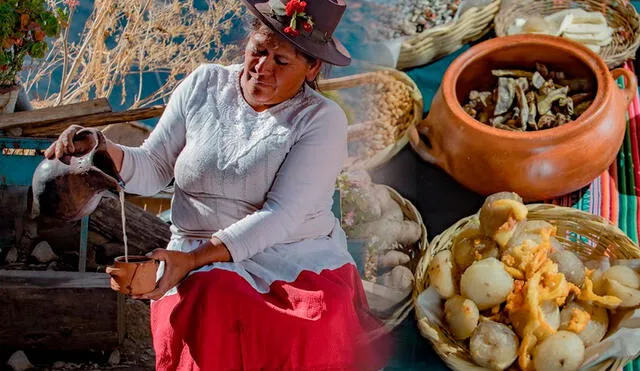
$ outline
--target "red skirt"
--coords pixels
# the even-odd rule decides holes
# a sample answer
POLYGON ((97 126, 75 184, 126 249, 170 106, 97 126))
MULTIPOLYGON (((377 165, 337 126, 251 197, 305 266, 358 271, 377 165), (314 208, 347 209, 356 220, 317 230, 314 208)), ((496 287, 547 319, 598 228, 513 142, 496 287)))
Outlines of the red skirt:
POLYGON ((387 336, 372 341, 373 334, 380 333, 381 324, 369 311, 358 272, 351 263, 334 270, 324 270, 319 274, 304 270, 294 282, 277 281, 271 284, 269 292, 260 293, 237 273, 220 269, 192 274, 178 286, 177 294, 169 295, 151 304, 151 323, 157 370, 376 370, 383 367, 392 349, 387 336))

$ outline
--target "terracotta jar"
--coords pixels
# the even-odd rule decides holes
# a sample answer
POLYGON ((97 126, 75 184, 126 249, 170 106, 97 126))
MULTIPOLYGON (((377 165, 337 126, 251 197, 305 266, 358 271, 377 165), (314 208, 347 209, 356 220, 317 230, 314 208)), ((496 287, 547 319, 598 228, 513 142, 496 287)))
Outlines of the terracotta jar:
POLYGON ((114 163, 107 150, 107 143, 104 136, 99 130, 89 128, 80 130, 76 134, 74 140, 89 140, 93 145, 87 152, 64 156, 60 159, 50 159, 44 158, 35 170, 32 179, 32 201, 30 207, 30 212, 32 219, 42 215, 57 218, 64 221, 75 221, 91 214, 97 207, 103 196, 115 197, 115 193, 120 192, 124 187, 124 183, 120 177, 114 163))
POLYGON ((637 92, 636 78, 630 71, 622 69, 609 70, 601 58, 585 46, 563 38, 540 35, 516 35, 488 40, 473 47, 456 59, 449 67, 433 100, 429 116, 410 132, 410 142, 415 151, 425 160, 439 166, 465 187, 485 196, 500 191, 512 191, 521 195, 525 201, 539 201, 563 195, 586 186, 611 165, 622 143, 626 126, 625 115, 629 104, 637 92), (522 69, 534 71, 536 62, 545 63, 550 70, 564 72, 568 78, 584 78, 597 87, 594 101, 587 110, 574 121, 555 128, 536 131, 516 132, 495 128, 475 120, 463 110, 462 105, 471 90, 490 90, 497 85, 497 78, 492 76, 491 69, 522 69), (620 76, 625 76, 625 89, 620 89, 614 80, 620 76))
POLYGON ((148 293, 154 290, 156 285, 156 276, 158 265, 158 261, 149 258, 144 256, 128 256, 128 261, 126 261, 124 256, 120 256, 115 259, 113 266, 107 267, 106 271, 111 277, 111 288, 114 290, 126 295, 140 295, 148 293))

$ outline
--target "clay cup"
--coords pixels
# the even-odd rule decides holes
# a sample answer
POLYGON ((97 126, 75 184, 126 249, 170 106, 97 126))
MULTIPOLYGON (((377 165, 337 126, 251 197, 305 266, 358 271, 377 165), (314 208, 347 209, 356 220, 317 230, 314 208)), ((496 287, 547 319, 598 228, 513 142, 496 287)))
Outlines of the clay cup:
POLYGON ((156 274, 158 266, 158 261, 152 259, 144 256, 128 256, 128 263, 123 255, 114 259, 114 263, 112 266, 107 267, 106 271, 111 277, 111 288, 123 294, 133 296, 146 294, 154 290, 156 286, 156 274))

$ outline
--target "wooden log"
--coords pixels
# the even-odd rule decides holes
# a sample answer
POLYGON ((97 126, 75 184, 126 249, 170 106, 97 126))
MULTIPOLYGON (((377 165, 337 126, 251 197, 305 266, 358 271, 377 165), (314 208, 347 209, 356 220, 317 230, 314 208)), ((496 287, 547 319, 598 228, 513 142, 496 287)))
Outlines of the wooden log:
MULTIPOLYGON (((129 202, 125 202, 126 229, 128 241, 129 254, 144 254, 158 248, 166 248, 171 236, 169 225, 153 214, 145 211, 140 207, 129 202)), ((123 239, 121 219, 121 209, 119 200, 111 198, 103 198, 95 211, 91 214, 89 225, 90 230, 98 233, 113 242, 122 243, 123 239)), ((125 254, 122 248, 120 255, 125 254)), ((115 245, 110 245, 111 249, 115 245)))
POLYGON ((56 137, 66 128, 74 124, 86 127, 95 127, 107 125, 147 119, 161 116, 166 106, 152 106, 154 107, 142 108, 119 112, 107 112, 75 117, 51 123, 45 126, 33 126, 27 125, 23 127, 23 135, 34 137, 56 137))
POLYGON ((103 273, 56 272, 52 271, 12 271, 0 270, 0 324, 0 348, 63 350, 109 350, 118 346, 123 340, 125 333, 124 310, 124 298, 110 288, 108 275, 103 273))
POLYGON ((148 137, 152 129, 146 125, 136 122, 127 122, 129 123, 112 124, 107 126, 101 130, 105 137, 115 143, 127 146, 134 147, 140 146, 148 137))
POLYGON ((61 106, 49 107, 31 111, 17 112, 8 114, 0 114, 0 129, 16 128, 28 125, 33 127, 47 125, 53 122, 64 120, 75 117, 107 112, 112 110, 111 106, 106 98, 98 99, 61 106))

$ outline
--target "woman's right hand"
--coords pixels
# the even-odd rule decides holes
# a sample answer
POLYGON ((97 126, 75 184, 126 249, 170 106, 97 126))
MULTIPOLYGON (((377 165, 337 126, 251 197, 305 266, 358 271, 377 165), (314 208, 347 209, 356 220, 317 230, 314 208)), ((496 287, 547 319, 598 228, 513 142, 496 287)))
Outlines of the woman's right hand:
POLYGON ((85 129, 84 127, 77 125, 71 125, 61 133, 57 140, 44 152, 45 157, 49 159, 55 158, 59 159, 67 155, 74 155, 87 153, 89 151, 96 145, 95 139, 96 135, 90 135, 93 131, 97 131, 97 129, 85 129), (82 130, 86 130, 78 136, 77 133, 82 130))

